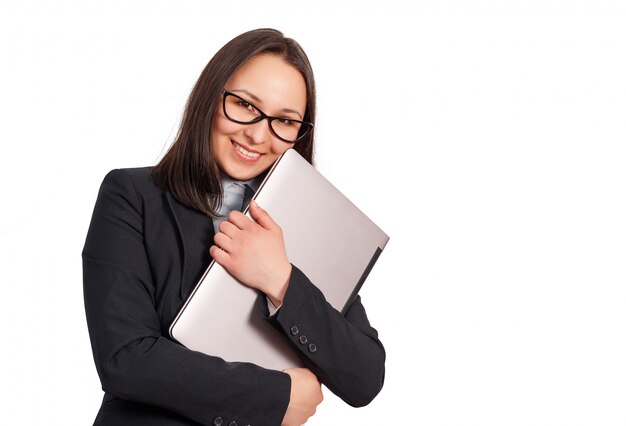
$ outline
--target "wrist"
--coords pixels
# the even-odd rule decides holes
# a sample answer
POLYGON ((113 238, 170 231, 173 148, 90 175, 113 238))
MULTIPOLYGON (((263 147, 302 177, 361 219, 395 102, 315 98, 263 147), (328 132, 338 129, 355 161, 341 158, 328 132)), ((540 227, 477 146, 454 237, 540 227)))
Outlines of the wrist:
POLYGON ((282 305, 285 294, 289 284, 289 280, 291 275, 292 270, 292 266, 289 262, 285 267, 282 272, 278 274, 275 284, 271 286, 271 289, 266 294, 271 303, 277 308, 282 305))

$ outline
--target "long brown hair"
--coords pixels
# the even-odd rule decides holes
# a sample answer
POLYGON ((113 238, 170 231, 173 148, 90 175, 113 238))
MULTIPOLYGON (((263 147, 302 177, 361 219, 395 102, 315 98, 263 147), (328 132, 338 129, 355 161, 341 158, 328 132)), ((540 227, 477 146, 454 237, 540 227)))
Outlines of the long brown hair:
MULTIPOLYGON (((303 121, 314 123, 316 106, 314 77, 310 63, 305 53, 297 42, 274 29, 257 29, 239 35, 226 44, 216 53, 203 70, 187 101, 181 124, 174 142, 164 157, 151 171, 151 177, 162 189, 170 191, 180 203, 213 216, 221 203, 222 193, 219 168, 214 159, 210 137, 212 123, 215 112, 218 107, 221 93, 227 81, 236 70, 253 57, 262 53, 275 54, 300 71, 306 83, 306 109, 303 121)), ((313 154, 314 128, 302 139, 295 143, 293 148, 312 164, 313 154)))

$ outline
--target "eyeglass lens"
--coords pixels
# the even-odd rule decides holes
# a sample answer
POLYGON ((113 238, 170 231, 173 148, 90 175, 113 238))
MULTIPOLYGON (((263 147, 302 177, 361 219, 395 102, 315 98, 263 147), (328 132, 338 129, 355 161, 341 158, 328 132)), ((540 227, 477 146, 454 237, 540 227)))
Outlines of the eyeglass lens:
MULTIPOLYGON (((227 117, 233 120, 244 123, 251 123, 257 120, 262 114, 258 109, 251 104, 240 98, 231 94, 225 94, 224 107, 227 117)), ((301 127, 303 123, 297 121, 293 121, 286 117, 285 118, 269 119, 270 125, 275 134, 281 138, 288 141, 297 141, 301 127)))

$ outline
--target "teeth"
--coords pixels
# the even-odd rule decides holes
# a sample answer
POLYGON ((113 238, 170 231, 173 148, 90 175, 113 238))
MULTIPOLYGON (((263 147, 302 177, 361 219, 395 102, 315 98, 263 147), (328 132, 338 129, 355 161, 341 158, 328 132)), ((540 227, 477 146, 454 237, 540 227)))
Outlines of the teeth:
POLYGON ((235 142, 235 146, 238 151, 244 155, 251 158, 257 158, 261 155, 258 153, 256 153, 248 151, 245 149, 240 145, 236 143, 235 142))

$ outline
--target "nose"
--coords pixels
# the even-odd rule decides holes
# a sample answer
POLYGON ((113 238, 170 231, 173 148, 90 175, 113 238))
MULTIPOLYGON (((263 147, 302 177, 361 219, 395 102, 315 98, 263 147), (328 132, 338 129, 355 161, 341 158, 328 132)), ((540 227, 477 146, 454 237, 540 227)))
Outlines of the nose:
POLYGON ((248 137, 251 142, 255 144, 261 144, 271 140, 271 132, 268 120, 264 119, 254 124, 247 125, 244 130, 244 134, 248 137))

